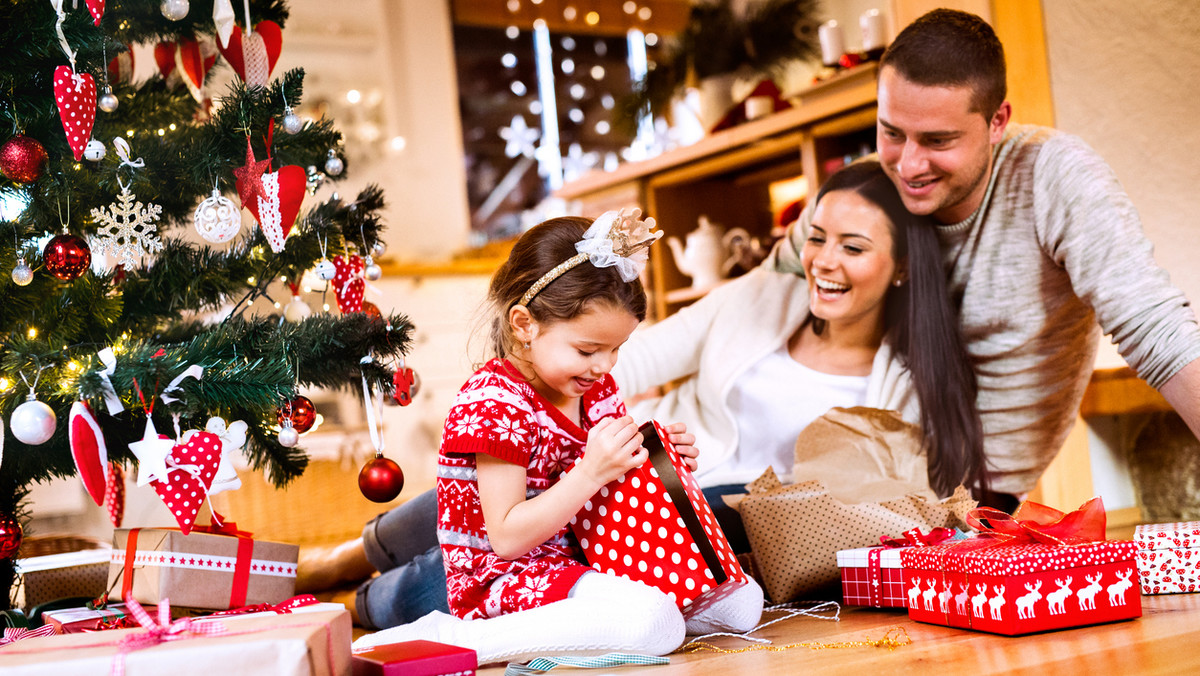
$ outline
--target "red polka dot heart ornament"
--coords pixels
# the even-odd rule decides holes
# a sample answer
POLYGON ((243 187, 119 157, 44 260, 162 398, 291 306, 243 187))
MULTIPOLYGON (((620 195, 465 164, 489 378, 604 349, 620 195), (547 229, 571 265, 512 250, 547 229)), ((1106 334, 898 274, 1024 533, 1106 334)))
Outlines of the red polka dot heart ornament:
POLYGON ((336 275, 332 281, 338 308, 344 314, 364 311, 365 282, 363 278, 364 263, 362 257, 355 255, 344 256, 338 255, 333 258, 336 275))
POLYGON ((167 471, 167 481, 156 479, 151 482, 160 497, 173 514, 183 534, 187 535, 195 524, 195 520, 212 484, 222 453, 222 441, 218 435, 205 431, 194 431, 185 434, 183 443, 174 446, 166 461, 167 471))
POLYGON ((81 160, 85 149, 90 139, 95 119, 97 99, 95 82, 91 74, 74 72, 70 66, 62 65, 56 68, 54 78, 54 89, 56 102, 68 144, 72 150, 75 160, 81 160))

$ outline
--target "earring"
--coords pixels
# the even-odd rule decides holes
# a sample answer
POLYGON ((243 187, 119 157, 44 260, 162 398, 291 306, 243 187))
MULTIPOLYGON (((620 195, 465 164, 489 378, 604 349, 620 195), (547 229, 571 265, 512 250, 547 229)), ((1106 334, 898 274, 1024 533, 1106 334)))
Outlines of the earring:
POLYGON ((527 350, 529 350, 531 346, 531 343, 527 341, 524 344, 524 348, 527 350))
POLYGON ((904 280, 902 279, 897 279, 893 281, 893 286, 898 287, 902 286, 904 280))

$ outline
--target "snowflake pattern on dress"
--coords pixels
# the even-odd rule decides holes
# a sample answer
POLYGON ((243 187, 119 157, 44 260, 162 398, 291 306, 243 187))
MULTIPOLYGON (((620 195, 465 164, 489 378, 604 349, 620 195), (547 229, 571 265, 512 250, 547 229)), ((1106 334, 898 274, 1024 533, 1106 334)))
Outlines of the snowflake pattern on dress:
POLYGON ((614 381, 608 375, 587 391, 581 403, 582 426, 576 425, 539 395, 509 362, 493 359, 470 378, 457 395, 445 422, 437 476, 438 535, 447 576, 448 601, 452 614, 469 619, 492 617, 544 605, 565 598, 577 579, 588 569, 567 524, 545 542, 519 558, 507 561, 494 553, 487 538, 476 478, 476 453, 484 453, 526 467, 526 495, 535 496, 549 488, 581 456, 586 444, 587 431, 605 416, 591 415, 601 410, 617 416, 626 414, 614 381))
POLYGON ((115 203, 104 209, 92 208, 91 214, 98 224, 95 250, 97 255, 110 253, 118 258, 118 262, 128 268, 134 267, 143 253, 155 253, 163 250, 163 244, 157 236, 157 227, 155 223, 160 217, 161 209, 159 205, 151 203, 144 206, 127 187, 122 186, 122 190, 115 203))

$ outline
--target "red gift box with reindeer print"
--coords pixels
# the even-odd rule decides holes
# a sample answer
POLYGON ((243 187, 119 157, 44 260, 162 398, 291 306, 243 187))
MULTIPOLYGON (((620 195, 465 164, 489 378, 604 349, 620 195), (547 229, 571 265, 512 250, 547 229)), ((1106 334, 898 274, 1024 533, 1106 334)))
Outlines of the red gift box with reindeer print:
POLYGON ((946 544, 900 550, 909 615, 913 620, 1008 635, 1015 635, 1130 619, 1142 616, 1134 542, 1103 540, 1104 510, 1097 498, 1078 510, 1067 515, 1032 502, 1030 512, 1042 512, 1038 517, 1049 523, 1021 519, 1025 505, 1012 517, 996 510, 978 509, 967 520, 986 535, 946 544))

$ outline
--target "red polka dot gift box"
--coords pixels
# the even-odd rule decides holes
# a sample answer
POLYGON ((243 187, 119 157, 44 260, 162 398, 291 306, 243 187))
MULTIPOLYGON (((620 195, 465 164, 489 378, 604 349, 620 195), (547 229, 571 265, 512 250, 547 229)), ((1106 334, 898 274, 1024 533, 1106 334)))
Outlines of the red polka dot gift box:
POLYGON ((169 598, 171 607, 204 610, 225 610, 263 603, 276 605, 294 595, 298 550, 296 545, 256 540, 231 528, 236 535, 216 534, 199 530, 212 527, 196 526, 188 536, 177 530, 161 528, 119 529, 115 531, 109 571, 109 596, 114 601, 127 601, 132 598, 145 605, 152 605, 169 598))
POLYGON ((694 478, 668 439, 668 434, 655 421, 641 427, 649 457, 644 464, 601 489, 570 522, 590 565, 596 570, 642 582, 659 589, 674 599, 687 618, 701 611, 748 581, 694 478))
POLYGON ((1104 511, 1098 497, 1069 515, 1035 503, 1026 503, 1012 516, 985 508, 972 511, 967 523, 982 531, 982 536, 929 547, 913 547, 900 552, 910 619, 931 623, 1008 635, 1016 635, 1130 619, 1142 616, 1133 541, 1104 541, 1104 511))
POLYGON ((1135 530, 1134 541, 1137 547, 1137 563, 1141 590, 1144 595, 1171 593, 1188 593, 1200 591, 1200 521, 1140 525, 1135 530))

